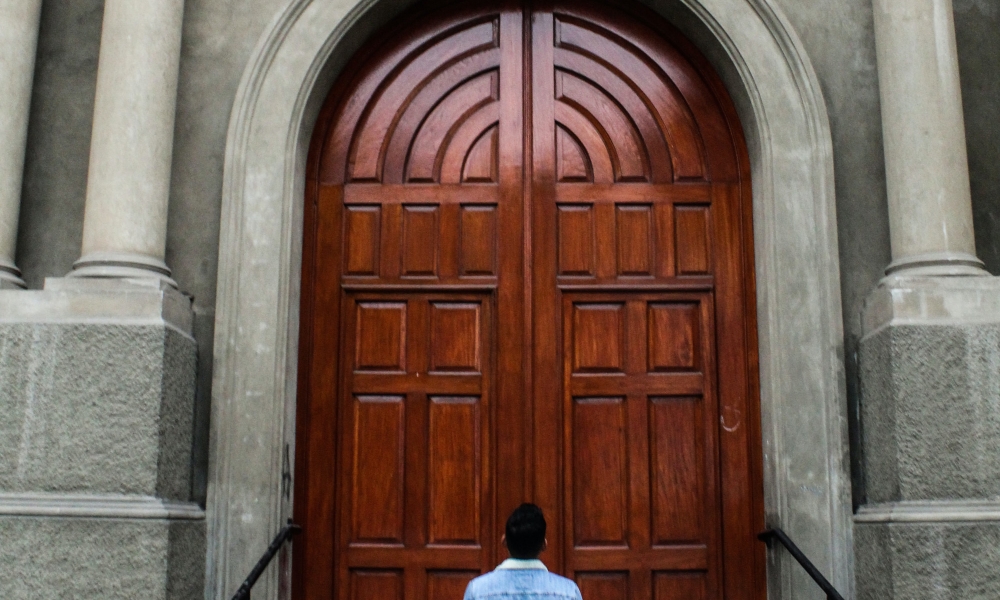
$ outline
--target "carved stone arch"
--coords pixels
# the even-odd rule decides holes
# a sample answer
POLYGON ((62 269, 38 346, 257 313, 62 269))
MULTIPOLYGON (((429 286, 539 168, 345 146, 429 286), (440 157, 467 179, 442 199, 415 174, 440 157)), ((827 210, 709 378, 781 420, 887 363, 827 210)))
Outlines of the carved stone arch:
MULTIPOLYGON (((708 56, 737 105, 750 151, 753 185, 765 496, 768 520, 790 532, 839 589, 853 589, 851 519, 842 356, 843 343, 829 124, 820 89, 801 44, 772 0, 642 0, 676 26, 708 56)), ((371 33, 412 3, 408 0, 289 0, 260 41, 246 69, 234 103, 226 149, 217 308, 209 496, 208 597, 229 598, 277 528, 291 513, 292 499, 282 484, 287 448, 295 446, 294 430, 302 211, 307 149, 319 107, 347 60, 371 33)), ((780 559, 770 567, 770 598, 808 597, 809 584, 780 559)), ((254 596, 280 597, 279 574, 273 569, 258 584, 254 596)), ((591 154, 573 176, 596 177, 598 159, 591 154)), ((699 110, 699 99, 684 99, 689 110, 699 110)), ((676 158, 671 154, 671 168, 679 173, 676 158)))

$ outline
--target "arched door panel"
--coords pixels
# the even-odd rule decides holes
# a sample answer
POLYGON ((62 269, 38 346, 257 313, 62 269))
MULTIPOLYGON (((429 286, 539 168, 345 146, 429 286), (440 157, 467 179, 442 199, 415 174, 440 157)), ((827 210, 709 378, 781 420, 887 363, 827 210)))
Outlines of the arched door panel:
POLYGON ((506 514, 525 499, 540 503, 550 519, 548 566, 577 580, 587 599, 759 598, 763 583, 761 553, 752 545, 760 494, 746 427, 728 427, 727 414, 756 415, 756 392, 750 385, 752 315, 746 314, 750 247, 745 225, 749 200, 745 151, 730 103, 702 58, 672 30, 632 13, 585 2, 534 3, 478 2, 417 11, 359 54, 334 89, 318 123, 311 154, 303 287, 303 351, 298 430, 296 517, 307 529, 295 549, 295 593, 302 598, 441 600, 460 597, 466 582, 503 559, 498 537, 506 514))

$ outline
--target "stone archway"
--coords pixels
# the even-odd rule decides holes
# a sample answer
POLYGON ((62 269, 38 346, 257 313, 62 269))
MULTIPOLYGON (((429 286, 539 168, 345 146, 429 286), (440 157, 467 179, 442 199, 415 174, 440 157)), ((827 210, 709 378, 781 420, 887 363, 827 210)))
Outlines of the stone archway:
MULTIPOLYGON (((765 502, 769 522, 786 529, 840 589, 853 589, 851 519, 842 356, 842 332, 830 131, 820 88, 801 45, 771 0, 646 0, 646 4, 670 20, 709 57, 736 102, 749 147, 753 183, 765 502)), ((346 61, 369 34, 412 3, 406 0, 329 1, 291 0, 259 43, 243 77, 233 109, 227 143, 220 250, 210 464, 207 582, 213 598, 226 598, 235 590, 263 545, 291 513, 291 490, 283 478, 293 448, 303 193, 307 147, 320 104, 346 61)), ((797 573, 773 561, 769 576, 771 597, 797 598, 808 589, 797 573)), ((258 584, 258 594, 279 597, 279 579, 273 572, 258 584)))

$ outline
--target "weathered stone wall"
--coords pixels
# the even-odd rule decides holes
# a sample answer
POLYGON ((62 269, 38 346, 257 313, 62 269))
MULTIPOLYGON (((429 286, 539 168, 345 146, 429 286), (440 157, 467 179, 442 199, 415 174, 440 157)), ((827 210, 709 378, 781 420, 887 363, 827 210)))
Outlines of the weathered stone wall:
POLYGON ((895 523, 859 524, 854 532, 858 559, 856 570, 859 584, 858 600, 885 600, 893 598, 911 600, 995 600, 1000 589, 1000 571, 996 567, 1000 562, 1000 524, 996 523, 895 523))
MULTIPOLYGON (((844 327, 844 358, 853 451, 859 447, 857 345, 861 335, 861 310, 865 298, 878 282, 890 261, 889 230, 878 79, 871 0, 824 1, 778 0, 806 47, 824 92, 833 140, 837 202, 837 219, 844 327)), ((860 504, 865 499, 860 452, 852 451, 852 470, 854 505, 860 504)))
POLYGON ((1000 0, 953 0, 966 129, 977 253, 992 274, 1000 276, 1000 167, 1000 81, 1000 0))
POLYGON ((0 427, 0 490, 7 492, 81 492, 148 495, 165 499, 188 500, 190 496, 190 444, 193 412, 195 347, 192 340, 172 328, 161 325, 58 323, 0 323, 0 427))
POLYGON ((0 565, 0 596, 6 600, 60 600, 67 599, 134 600, 139 599, 194 600, 204 598, 204 523, 200 521, 183 521, 160 519, 130 519, 35 517, 0 517, 0 565))
POLYGON ((868 501, 874 503, 912 500, 979 499, 1000 498, 1000 324, 911 324, 887 326, 863 340, 861 347, 864 431, 868 501))
MULTIPOLYGON (((282 0, 187 0, 186 5, 174 146, 166 260, 180 289, 194 297, 194 332, 198 345, 198 403, 195 417, 194 470, 194 496, 204 504, 208 447, 208 422, 223 158, 230 111, 246 62, 264 29, 286 2, 282 0)), ((97 66, 104 0, 75 0, 71 2, 44 2, 32 102, 16 262, 21 268, 30 289, 41 289, 45 278, 66 276, 80 253, 97 66)))

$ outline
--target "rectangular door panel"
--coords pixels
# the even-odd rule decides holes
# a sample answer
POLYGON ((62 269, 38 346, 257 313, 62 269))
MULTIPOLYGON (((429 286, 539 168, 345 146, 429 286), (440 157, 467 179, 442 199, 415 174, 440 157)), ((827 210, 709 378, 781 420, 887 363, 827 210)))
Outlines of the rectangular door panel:
POLYGON ((402 570, 363 570, 359 569, 350 571, 350 599, 355 600, 402 600, 404 591, 402 570))
POLYGON ((339 572, 350 578, 351 597, 392 598, 399 588, 404 596, 446 597, 470 578, 488 565, 493 551, 495 506, 492 495, 492 418, 494 322, 492 293, 398 291, 345 293, 344 331, 354 333, 342 341, 345 359, 344 396, 354 400, 345 407, 342 449, 341 501, 351 516, 340 524, 344 536, 338 552, 339 572))
POLYGON ((622 373, 624 365, 624 329, 625 319, 623 303, 576 303, 573 307, 573 342, 570 350, 573 357, 573 374, 592 373, 622 373))
POLYGON ((402 268, 401 272, 403 277, 436 277, 438 273, 438 258, 440 249, 439 224, 439 207, 434 205, 403 205, 402 248, 402 268))
POLYGON ((683 275, 708 274, 711 270, 709 219, 709 206, 677 206, 675 210, 677 273, 683 275))
POLYGON ((364 542, 402 544, 404 519, 404 436, 405 414, 404 396, 356 396, 354 402, 354 433, 353 438, 354 457, 352 471, 354 475, 352 484, 353 542, 364 542))
POLYGON ((464 277, 491 277, 496 275, 497 238, 497 209, 495 205, 463 205, 461 209, 460 226, 460 275, 464 277))
POLYGON ((377 277, 380 258, 381 208, 377 206, 353 206, 347 205, 345 209, 345 270, 345 275, 363 277, 377 277))
POLYGON ((479 373, 482 350, 481 343, 481 308, 478 303, 446 302, 433 302, 431 305, 429 365, 429 372, 462 372, 479 373))
POLYGON ((426 600, 461 600, 469 581, 479 575, 479 571, 440 571, 432 570, 427 572, 427 591, 426 600))
POLYGON ((618 250, 617 262, 618 266, 617 272, 619 276, 647 277, 653 275, 653 257, 656 251, 653 234, 652 205, 618 204, 616 208, 616 230, 615 234, 618 250))
POLYGON ((576 574, 576 582, 579 587, 584 600, 626 600, 630 599, 629 590, 629 572, 584 572, 576 574))
POLYGON ((701 363, 699 309, 698 303, 686 302, 655 302, 648 305, 648 368, 649 372, 695 371, 700 369, 701 363))
POLYGON ((701 397, 659 397, 650 399, 649 405, 650 439, 650 469, 652 496, 652 542, 654 546, 688 542, 705 543, 704 521, 712 516, 705 514, 707 505, 705 495, 704 421, 701 397))
POLYGON ((653 600, 704 600, 707 596, 707 587, 706 574, 697 572, 656 572, 654 576, 653 600))
POLYGON ((362 371, 406 371, 406 303, 367 301, 357 304, 355 359, 355 369, 362 371))
POLYGON ((431 397, 430 402, 429 437, 429 478, 428 543, 436 544, 478 545, 480 540, 481 492, 481 420, 480 401, 478 397, 431 397))
POLYGON ((626 527, 628 512, 627 489, 628 473, 624 398, 574 398, 571 430, 572 446, 572 507, 575 546, 627 546, 626 527))
POLYGON ((558 274, 568 276, 591 276, 595 275, 596 255, 596 238, 593 205, 559 205, 558 210, 558 224, 557 228, 558 246, 558 274))
POLYGON ((712 361, 707 358, 712 349, 711 294, 619 291, 563 294, 563 376, 565 457, 563 480, 568 535, 565 542, 568 569, 579 581, 586 600, 614 597, 640 600, 667 589, 666 584, 654 583, 654 574, 695 573, 697 578, 678 578, 683 590, 700 588, 717 567, 718 532, 714 525, 718 508, 714 482, 718 472, 717 457, 706 449, 713 445, 718 411, 706 407, 713 405, 712 361), (592 395, 596 389, 617 390, 623 395, 592 395))

